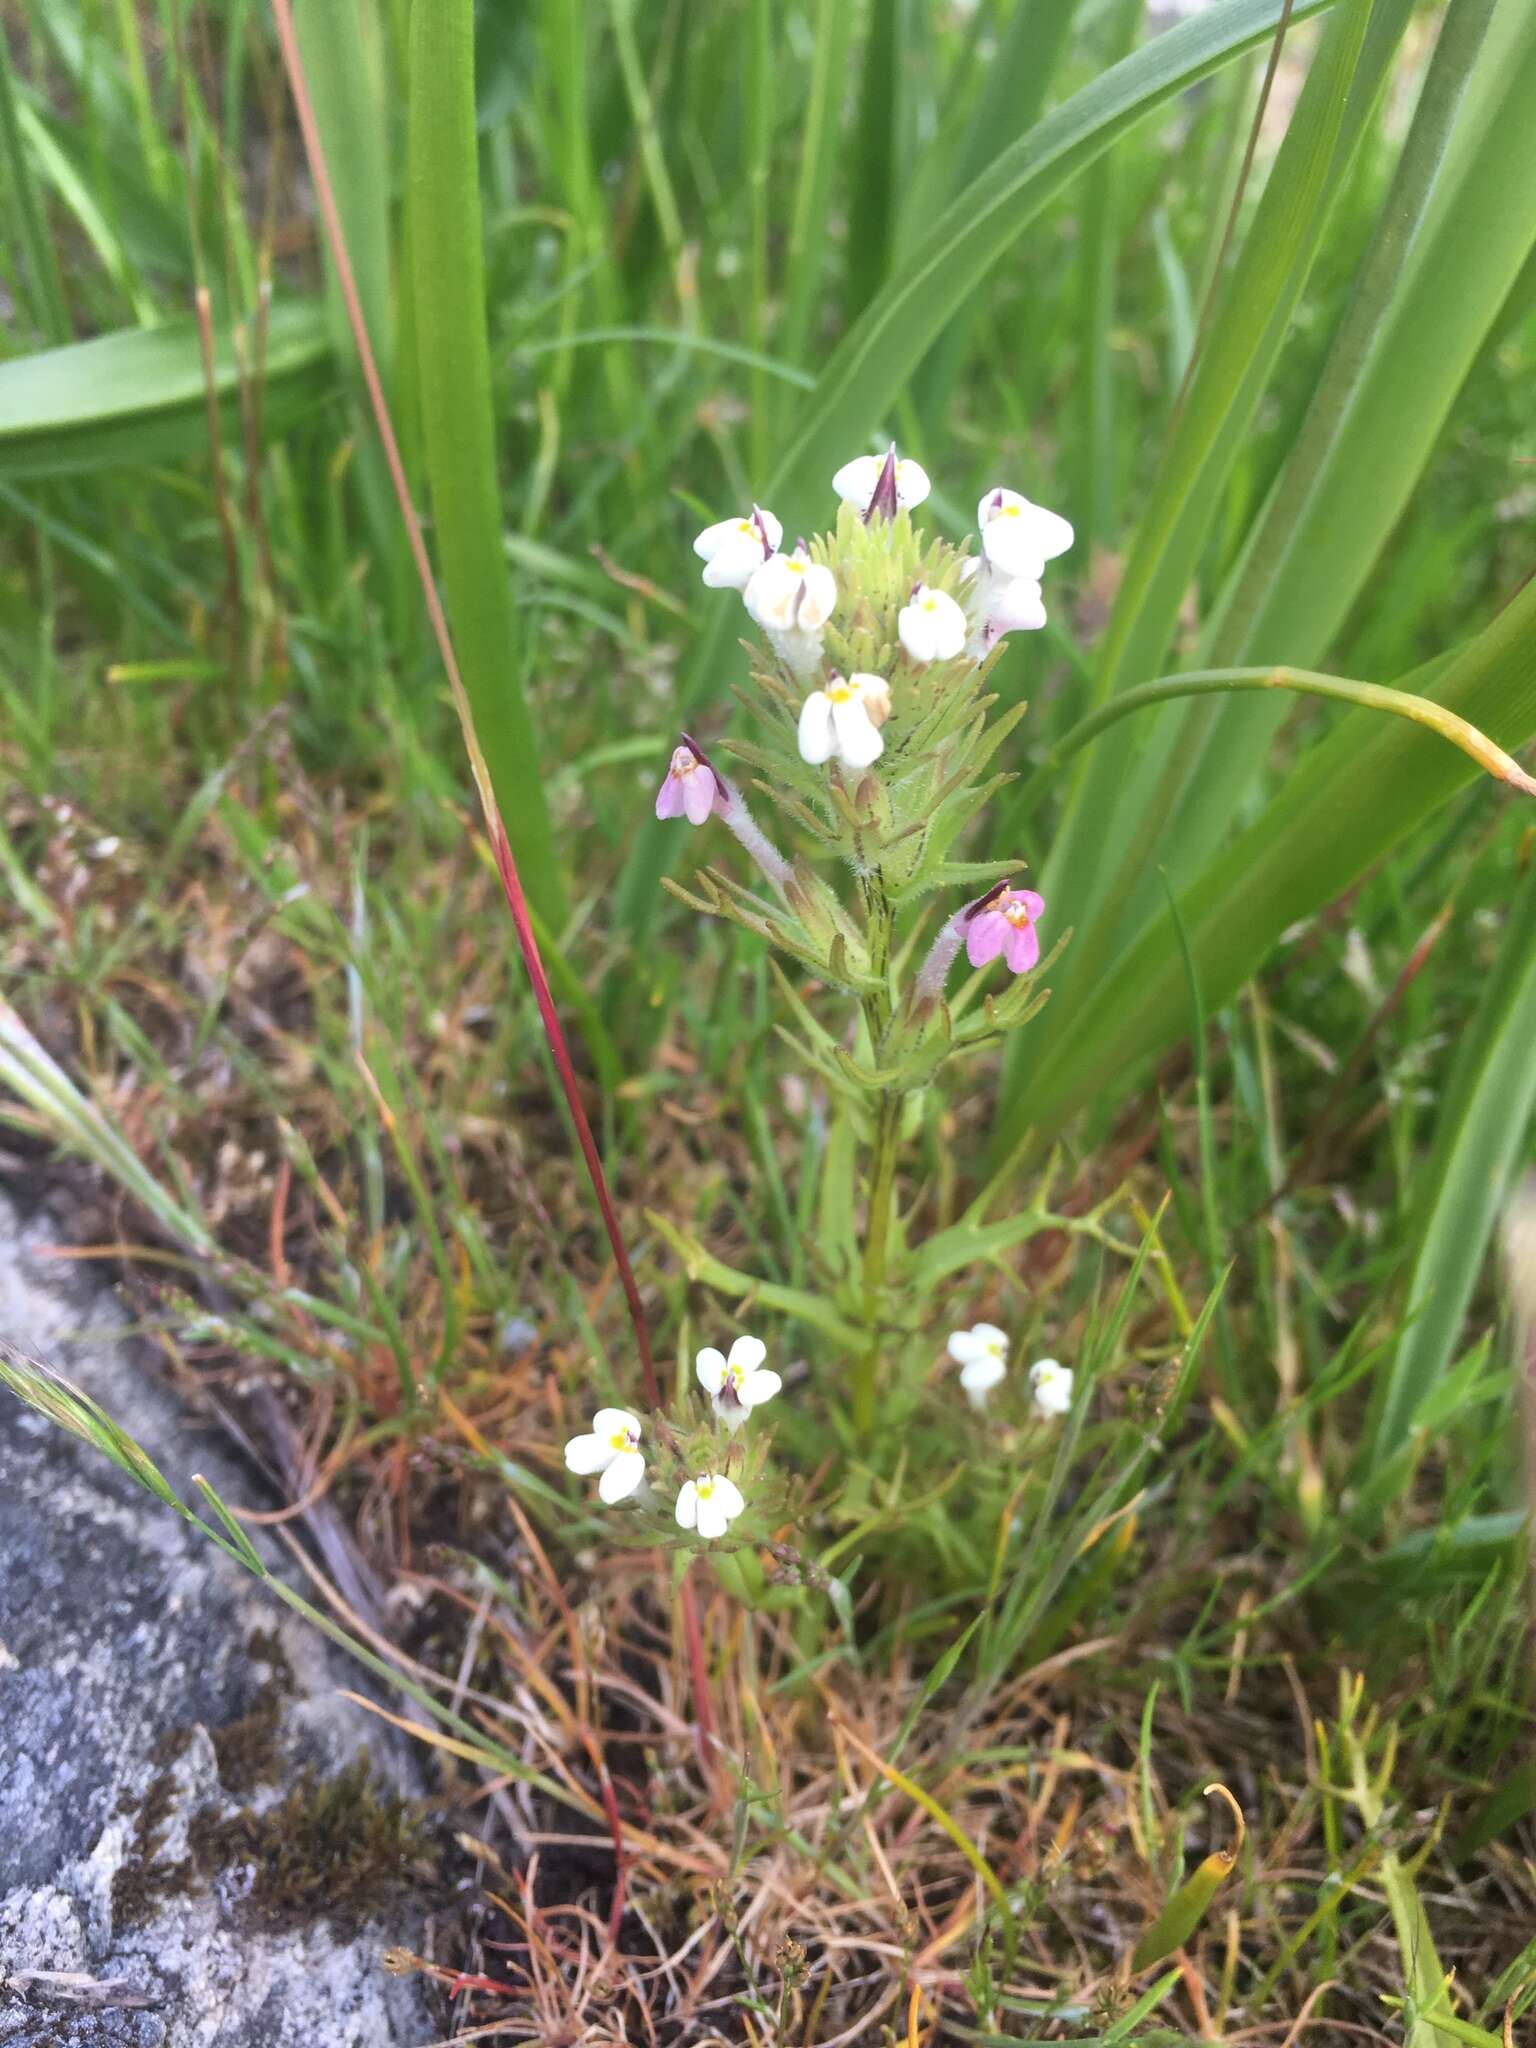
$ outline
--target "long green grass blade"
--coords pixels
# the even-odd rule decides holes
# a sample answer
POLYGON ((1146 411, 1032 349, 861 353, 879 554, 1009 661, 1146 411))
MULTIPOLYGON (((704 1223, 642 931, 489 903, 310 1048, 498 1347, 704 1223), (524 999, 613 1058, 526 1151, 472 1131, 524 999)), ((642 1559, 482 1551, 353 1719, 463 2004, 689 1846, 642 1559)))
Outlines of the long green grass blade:
POLYGON ((870 0, 869 19, 863 43, 858 112, 849 175, 849 236, 845 313, 851 319, 866 309, 887 276, 895 240, 901 139, 900 104, 910 0, 870 0))
MULTIPOLYGON (((208 449, 206 390, 196 322, 189 318, 146 329, 130 329, 0 363, 0 476, 12 479, 166 461, 208 449)), ((264 418, 279 432, 317 401, 334 379, 322 306, 314 300, 274 305, 268 329, 264 385, 264 418)), ((239 366, 228 326, 215 330, 214 377, 228 434, 239 427, 239 366)))
MULTIPOLYGON (((1317 474, 1295 516, 1249 549, 1246 571, 1267 580, 1271 555, 1279 559, 1287 591, 1283 610, 1266 605, 1242 640, 1243 656, 1285 644, 1290 662, 1318 661, 1393 525, 1469 364, 1536 235, 1536 143, 1518 111, 1536 90, 1536 17, 1496 10, 1495 35, 1479 46, 1477 9, 1460 17, 1419 112, 1418 141, 1384 208, 1365 282, 1382 304, 1346 320, 1338 390, 1331 362, 1319 391, 1325 419, 1314 444, 1304 432, 1298 449, 1317 474), (1390 219, 1416 207, 1433 218, 1412 240, 1406 283, 1390 219), (1510 195, 1496 234, 1481 219, 1489 189, 1510 195), (1462 95, 1457 83, 1476 59, 1477 86, 1462 95), (1363 367, 1353 363, 1368 331, 1373 338, 1363 367), (1454 121, 1456 141, 1450 148, 1444 130, 1454 121), (1303 552, 1293 552, 1300 533, 1309 535, 1303 552)), ((1132 872, 1151 845, 1180 880, 1199 875, 1246 798, 1284 714, 1279 706, 1246 703, 1165 715, 1156 727, 1111 746, 1083 782, 1077 829, 1058 840, 1052 860, 1064 917, 1082 919, 1084 893, 1105 906, 1081 925, 1054 1016, 1040 1033, 1048 1042, 1120 944, 1161 912, 1154 891, 1132 872), (1191 770, 1210 731, 1219 737, 1197 775, 1191 770), (1085 843, 1082 834, 1096 814, 1105 829, 1085 843)), ((1218 629, 1215 644, 1230 656, 1236 642, 1218 629)), ((1009 1093, 1022 1084, 1022 1067, 1013 1065, 1009 1093)))
POLYGON ((463 678, 499 808, 530 900, 553 929, 564 923, 564 893, 540 771, 535 732, 516 665, 513 605, 503 545, 486 315, 474 82, 474 0, 414 0, 410 20, 409 169, 414 310, 426 454, 438 553, 463 678))
MULTIPOLYGON (((1249 230, 1209 325, 1136 536, 1091 691, 1096 705, 1124 686, 1161 673, 1186 591, 1319 248, 1339 181, 1367 129, 1378 85, 1410 11, 1408 0, 1349 0, 1330 17, 1249 230)), ((1132 889, 1145 878, 1149 820, 1167 771, 1161 737, 1178 721, 1175 713, 1152 730, 1130 729, 1101 746, 1073 783, 1041 885, 1048 899, 1057 899, 1079 933, 1061 981, 1064 1008, 1096 980, 1132 889)), ((1014 1086, 1021 1070, 1017 1053, 1010 1069, 1014 1086)))
MULTIPOLYGON (((1115 525, 1113 505, 1115 470, 1113 326, 1122 235, 1120 151, 1109 151, 1092 166, 1085 180, 1082 215, 1081 317, 1081 359, 1077 381, 1079 459, 1072 501, 1078 546, 1086 556, 1094 546, 1107 544, 1115 525)), ((1142 0, 1117 0, 1110 19, 1109 33, 1114 57, 1121 60, 1133 49, 1143 12, 1142 0)))
MULTIPOLYGON (((396 327, 391 272, 390 208, 391 182, 389 102, 386 91, 383 41, 376 0, 294 0, 294 25, 351 267, 369 339, 386 392, 393 398, 396 327)), ((375 434, 364 423, 365 392, 356 346, 342 293, 326 248, 326 305, 334 355, 348 370, 358 422, 357 443, 361 497, 378 555, 407 583, 410 567, 385 461, 375 434)))
MULTIPOLYGON (((1356 710, 1298 765, 1279 795, 1225 855, 1210 862, 1177 900, 1201 986, 1212 1008, 1225 1001, 1256 970, 1285 929, 1335 898, 1477 772, 1469 758, 1407 721, 1356 710)), ((1178 1038, 1187 1023, 1186 978, 1170 914, 1165 908, 1119 953, 1065 1035, 1052 1046, 998 1123, 998 1157, 1031 1126, 1044 1137, 1098 1097, 1123 1094, 1154 1056, 1178 1038)), ((1483 633, 1431 676, 1406 679, 1509 750, 1536 735, 1536 585, 1533 580, 1483 633)))
MULTIPOLYGON (((946 201, 959 199, 988 166, 1032 127, 1042 113, 1064 51, 1077 0, 1017 0, 999 33, 996 49, 988 60, 974 107, 962 108, 946 201)), ((977 309, 974 304, 960 308, 913 378, 918 417, 932 420, 941 416, 961 369, 973 333, 977 309)))
MULTIPOLYGON (((373 350, 387 387, 393 344, 390 252, 388 122, 380 31, 373 0, 294 0, 294 23, 352 270, 373 350)), ((339 360, 353 362, 356 351, 341 295, 327 263, 327 303, 335 351, 339 360)))
MULTIPOLYGON (((967 304, 997 261, 1048 201, 1134 125, 1172 97, 1273 33, 1281 0, 1220 0, 1220 4, 1176 27, 1097 77, 1002 153, 944 212, 835 350, 770 484, 772 499, 793 517, 804 511, 800 498, 823 504, 826 468, 845 449, 858 449, 952 314, 967 304)), ((1295 18, 1322 12, 1321 0, 1304 0, 1295 18)))
MULTIPOLYGON (((855 12, 842 0, 819 0, 814 56, 803 126, 803 139, 785 263, 785 309, 778 334, 779 352, 792 364, 799 364, 813 335, 815 318, 822 294, 828 220, 839 136, 839 99, 855 12)), ((788 416, 792 401, 781 402, 781 415, 788 416)))
MULTIPOLYGON (((1219 606, 1206 653, 1213 666, 1261 659, 1281 648, 1289 662, 1322 660, 1396 525, 1473 363, 1536 241, 1536 134, 1528 112, 1536 97, 1536 13, 1498 0, 1469 0, 1447 11, 1425 85, 1359 281, 1298 435, 1219 606)), ((1179 744, 1189 770, 1171 825, 1170 862, 1187 874, 1210 850, 1273 743, 1280 714, 1272 707, 1244 703, 1184 724, 1179 744)))
POLYGON ((1410 1275, 1405 1297, 1407 1323, 1385 1382, 1371 1460, 1378 1467, 1409 1432, 1420 1405, 1447 1370, 1460 1346, 1463 1323, 1511 1177, 1527 1154, 1527 1134, 1536 1105, 1536 860, 1532 860, 1510 906, 1500 953, 1459 1051, 1438 1120, 1422 1198, 1417 1204, 1410 1275))
POLYGON ((5 162, 11 214, 25 251, 32 291, 35 296, 35 317, 42 334, 57 347, 67 344, 70 326, 56 250, 48 233, 43 204, 21 134, 19 103, 8 38, 0 35, 0 150, 5 162))

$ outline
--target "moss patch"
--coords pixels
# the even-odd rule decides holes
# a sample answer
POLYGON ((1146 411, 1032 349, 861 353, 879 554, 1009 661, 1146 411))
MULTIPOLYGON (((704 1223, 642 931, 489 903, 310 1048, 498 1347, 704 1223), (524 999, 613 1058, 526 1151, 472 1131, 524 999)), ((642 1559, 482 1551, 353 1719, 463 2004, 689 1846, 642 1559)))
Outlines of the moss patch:
POLYGON ((285 1800, 263 1812, 243 1811, 227 1818, 208 1808, 194 1820, 189 1836, 197 1866, 206 1877, 241 1864, 252 1866, 249 1908, 270 1924, 294 1925, 325 1917, 352 1931, 392 1900, 422 1888, 429 1848, 426 1832, 410 1803, 374 1784, 366 1753, 329 1781, 307 1766, 285 1800))
POLYGON ((278 1743, 283 1704, 293 1690, 293 1673, 276 1631, 257 1629, 248 1637, 247 1650, 253 1662, 266 1665, 269 1675, 259 1689, 248 1712, 210 1734, 223 1788, 236 1798, 248 1796, 257 1787, 276 1778, 281 1758, 278 1743))
MULTIPOLYGON (((187 1858, 173 1863, 161 1859, 165 1831, 176 1796, 176 1781, 172 1770, 162 1769, 152 1780, 142 1800, 124 1861, 112 1878, 111 1909, 114 1928, 137 1926, 150 1919, 164 1897, 186 1890, 192 1868, 187 1858)), ((170 1739, 165 1737, 157 1747, 155 1762, 174 1761, 174 1755, 164 1755, 170 1739)))

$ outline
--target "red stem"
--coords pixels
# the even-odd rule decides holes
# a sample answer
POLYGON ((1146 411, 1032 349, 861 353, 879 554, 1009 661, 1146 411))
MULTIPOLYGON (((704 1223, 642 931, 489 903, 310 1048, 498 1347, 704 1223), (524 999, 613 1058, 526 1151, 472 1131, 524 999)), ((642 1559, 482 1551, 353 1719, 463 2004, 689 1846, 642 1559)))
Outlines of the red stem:
POLYGON ((365 384, 437 644, 463 730, 499 872, 551 1052, 575 1127, 622 1283, 641 1360, 647 1400, 654 1409, 662 1405, 645 1314, 581 1096, 567 1042, 557 1016, 514 859, 481 758, 472 715, 391 420, 356 285, 294 29, 290 0, 272 0, 277 31, 326 237, 355 343, 365 384))
POLYGON ((662 1405, 650 1343, 647 1319, 579 1089, 568 1046, 560 1026, 510 846, 499 816, 490 820, 497 864, 551 1051, 576 1128, 579 1141, 620 1276, 641 1359, 647 1399, 654 1410, 662 1405))

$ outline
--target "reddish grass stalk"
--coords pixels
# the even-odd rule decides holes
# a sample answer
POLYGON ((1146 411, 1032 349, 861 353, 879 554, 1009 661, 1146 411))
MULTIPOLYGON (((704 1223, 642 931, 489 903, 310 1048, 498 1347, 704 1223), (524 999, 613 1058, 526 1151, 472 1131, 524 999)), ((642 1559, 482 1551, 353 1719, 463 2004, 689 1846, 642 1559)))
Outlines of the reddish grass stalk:
POLYGON ((640 1357, 647 1401, 654 1410, 662 1406, 647 1321, 579 1088, 567 1041, 557 1016, 517 870, 476 735, 473 718, 397 442, 357 290, 293 24, 291 0, 271 0, 277 31, 323 224, 373 412, 433 630, 456 709, 499 872, 544 1029, 622 1283, 640 1357))

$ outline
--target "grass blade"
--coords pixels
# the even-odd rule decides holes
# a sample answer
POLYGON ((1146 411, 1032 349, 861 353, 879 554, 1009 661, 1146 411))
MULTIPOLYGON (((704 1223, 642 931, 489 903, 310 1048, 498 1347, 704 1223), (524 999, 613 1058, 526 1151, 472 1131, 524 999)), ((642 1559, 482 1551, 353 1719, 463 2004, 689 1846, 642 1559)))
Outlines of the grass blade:
POLYGON ((1460 1346, 1462 1324, 1512 1175, 1522 1157, 1536 1097, 1536 861, 1532 859, 1512 902, 1500 952, 1460 1048, 1440 1114, 1416 1219, 1406 1303, 1407 1325, 1386 1378, 1370 1461, 1379 1468, 1410 1430, 1420 1404, 1440 1380, 1460 1346))
POLYGON ((530 899, 546 922, 557 930, 564 921, 565 897, 539 765, 535 729, 513 661, 514 614, 503 548, 485 299, 474 87, 474 0, 415 0, 410 23, 409 163, 413 302, 428 473, 441 569, 464 683, 497 801, 530 899))
MULTIPOLYGON (((197 324, 191 317, 148 329, 128 329, 0 363, 0 476, 13 479, 158 462, 208 450, 208 412, 197 324)), ((268 331, 264 389, 264 423, 276 433, 313 406, 332 381, 332 362, 322 309, 317 301, 302 300, 274 306, 268 331)), ((214 335, 214 378, 224 430, 234 437, 239 433, 239 368, 230 328, 225 324, 214 335)))
MULTIPOLYGON (((786 306, 779 332, 779 353, 791 364, 799 364, 812 338, 815 317, 821 298, 833 173, 839 140, 838 93, 844 74, 854 15, 846 0, 819 0, 812 74, 803 125, 804 138, 785 261, 786 306)), ((785 397, 780 406, 781 417, 788 417, 792 401, 785 397)))
POLYGON ((38 327, 50 342, 60 347, 68 341, 70 327, 56 251, 49 236, 42 204, 21 134, 18 100, 9 39, 0 35, 0 149, 3 153, 21 241, 25 249, 31 285, 37 301, 36 316, 38 327))
MULTIPOLYGON (((1405 0, 1352 0, 1329 20, 1244 244, 1203 335, 1150 500, 1142 514, 1091 692, 1095 707, 1128 683, 1162 672, 1185 592, 1320 246, 1334 194, 1370 119, 1375 89, 1410 12, 1405 0)), ((1062 1001, 1070 1011, 1075 991, 1093 984, 1145 870, 1144 850, 1166 770, 1159 738, 1176 721, 1163 718, 1154 732, 1128 732, 1109 742, 1073 781, 1041 887, 1059 900, 1079 933, 1062 976, 1062 1001)), ((1143 916, 1153 895, 1148 884, 1137 908, 1143 916)), ((1010 1064, 1012 1086, 1021 1072, 1017 1055, 1010 1064)))
MULTIPOLYGON (((1528 16, 1524 47, 1510 38, 1513 12, 1492 0, 1471 0, 1447 11, 1410 132, 1359 279, 1298 435, 1219 604, 1205 657, 1213 666, 1264 658, 1263 649, 1304 664, 1322 659, 1400 516, 1463 383, 1536 238, 1536 160, 1525 112, 1536 92, 1536 16, 1528 16), (1452 161, 1456 139, 1476 141, 1459 174, 1452 161), (1502 194, 1498 209, 1484 206, 1492 189, 1502 194)), ((1171 861, 1183 873, 1205 857, 1272 744, 1282 713, 1261 705, 1232 705, 1185 723, 1178 745, 1190 766, 1172 825, 1171 861)))
MULTIPOLYGON (((1212 1008, 1226 1001, 1261 963, 1282 932, 1333 899, 1476 773, 1466 757, 1404 719, 1379 720, 1356 710, 1298 765, 1280 794, 1228 852, 1208 864, 1177 900, 1202 988, 1212 1008)), ((1077 1011, 1070 1040, 1057 1040, 998 1122, 995 1141, 999 1158, 1032 1126, 1043 1140, 1094 1098, 1121 1095, 1149 1059, 1179 1037, 1187 1021, 1185 978, 1170 915, 1165 907, 1121 953, 1098 985, 1093 1003, 1077 1011)), ((1536 584, 1535 580, 1430 683, 1437 702, 1474 722, 1503 746, 1520 746, 1536 732, 1536 584)))
MULTIPOLYGON (((1097 77, 1002 153, 945 211, 835 350, 810 401, 799 413, 796 434, 771 482, 771 499, 795 514, 797 494, 824 496, 827 451, 859 447, 950 317, 968 303, 994 265, 1046 203, 1129 129, 1172 96, 1215 71, 1274 30, 1280 0, 1225 0, 1181 24, 1097 77)), ((1298 17, 1323 11, 1314 1, 1295 10, 1298 17)))

